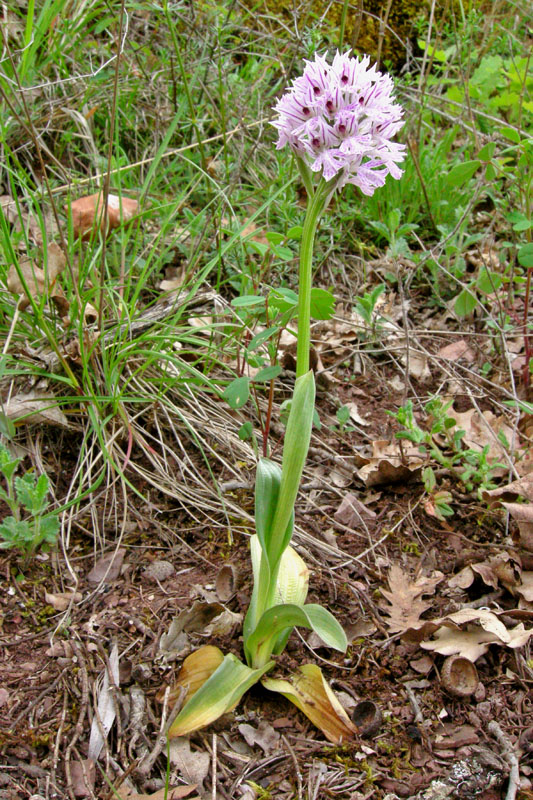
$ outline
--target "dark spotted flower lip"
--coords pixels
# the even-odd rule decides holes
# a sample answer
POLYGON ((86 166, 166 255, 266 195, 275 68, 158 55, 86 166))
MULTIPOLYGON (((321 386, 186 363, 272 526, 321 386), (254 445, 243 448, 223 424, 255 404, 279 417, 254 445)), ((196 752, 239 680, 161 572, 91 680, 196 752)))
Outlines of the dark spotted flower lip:
POLYGON ((347 183, 356 184, 365 195, 372 195, 376 187, 383 185, 388 174, 397 179, 402 176, 403 170, 398 166, 405 158, 405 146, 391 140, 403 125, 403 108, 394 101, 392 78, 372 67, 368 56, 358 59, 350 56, 349 51, 342 55, 338 51, 330 65, 325 56, 316 54, 313 61, 306 61, 305 69, 275 106, 276 118, 272 123, 278 130, 277 149, 287 145, 315 171, 328 180, 338 176, 336 188, 340 189, 347 183))

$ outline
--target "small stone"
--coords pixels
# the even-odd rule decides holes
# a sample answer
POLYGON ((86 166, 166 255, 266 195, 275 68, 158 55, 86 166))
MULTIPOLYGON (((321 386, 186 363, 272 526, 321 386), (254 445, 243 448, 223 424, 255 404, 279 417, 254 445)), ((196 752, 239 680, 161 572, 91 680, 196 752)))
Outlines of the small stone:
POLYGON ((175 572, 175 568, 171 562, 163 560, 156 560, 149 565, 143 572, 143 577, 154 582, 159 581, 163 581, 171 577, 175 572))

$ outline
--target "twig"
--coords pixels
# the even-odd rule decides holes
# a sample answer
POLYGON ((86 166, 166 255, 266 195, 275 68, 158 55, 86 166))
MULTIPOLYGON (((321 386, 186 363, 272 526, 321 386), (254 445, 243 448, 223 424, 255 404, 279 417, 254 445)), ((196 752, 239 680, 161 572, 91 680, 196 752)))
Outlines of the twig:
POLYGON ((302 777, 298 762, 295 754, 293 749, 285 735, 282 735, 281 737, 290 754, 291 757, 294 764, 297 781, 297 792, 298 800, 302 800, 303 796, 302 791, 302 777))
POLYGON ((518 789, 520 788, 519 765, 519 761, 510 741, 496 721, 493 720, 488 723, 488 731, 497 739, 510 766, 509 780, 507 792, 506 796, 506 800, 514 800, 518 789))
POLYGON ((135 770, 134 774, 137 779, 145 779, 150 772, 157 758, 167 744, 168 731, 181 709, 186 693, 185 687, 181 687, 180 693, 169 715, 167 721, 166 716, 170 687, 167 687, 164 700, 160 731, 153 748, 151 752, 142 759, 135 770))
POLYGON ((217 794, 217 737, 216 733, 213 733, 212 740, 212 800, 216 800, 217 794))

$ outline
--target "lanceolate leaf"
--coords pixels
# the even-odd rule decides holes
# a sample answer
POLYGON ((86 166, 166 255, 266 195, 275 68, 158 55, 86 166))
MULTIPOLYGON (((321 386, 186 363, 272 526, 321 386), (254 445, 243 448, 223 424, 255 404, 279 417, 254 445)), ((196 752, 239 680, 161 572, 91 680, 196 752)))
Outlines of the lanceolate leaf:
POLYGON ((277 639, 289 629, 298 626, 312 629, 324 642, 328 646, 343 652, 347 649, 347 640, 344 631, 333 615, 326 609, 316 604, 308 604, 304 606, 299 606, 292 604, 285 604, 271 607, 265 611, 255 629, 247 641, 247 648, 250 653, 253 666, 260 667, 266 663, 274 649, 277 639))
POLYGON ((320 669, 315 664, 307 664, 300 667, 297 673, 293 675, 291 681, 274 679, 266 677, 262 679, 262 683, 265 688, 282 694, 299 708, 311 721, 315 726, 322 730, 328 740, 337 745, 347 741, 357 733, 357 729, 350 719, 325 680, 320 669))
MULTIPOLYGON (((282 604, 286 603, 303 606, 307 597, 309 578, 309 571, 303 560, 292 547, 288 546, 284 552, 280 561, 276 585, 275 604, 282 604)), ((268 589, 269 581, 269 574, 267 562, 262 552, 258 536, 254 535, 250 540, 250 548, 253 572, 253 590, 249 608, 244 623, 243 633, 245 654, 248 664, 252 663, 253 655, 248 647, 248 640, 257 625, 259 615, 258 604, 259 591, 268 589)), ((282 652, 292 629, 292 625, 287 631, 279 635, 274 647, 274 651, 277 655, 282 652)))
POLYGON ((281 482, 276 509, 270 530, 270 540, 268 546, 270 566, 278 562, 292 535, 291 519, 293 518, 295 502, 309 446, 313 419, 315 395, 315 385, 313 372, 311 370, 297 379, 286 431, 284 445, 281 482))
POLYGON ((220 665, 193 695, 180 712, 169 730, 168 735, 172 738, 185 735, 208 725, 225 713, 233 709, 246 691, 262 677, 264 673, 273 667, 275 662, 271 661, 264 665, 259 669, 250 669, 232 654, 227 654, 220 665))

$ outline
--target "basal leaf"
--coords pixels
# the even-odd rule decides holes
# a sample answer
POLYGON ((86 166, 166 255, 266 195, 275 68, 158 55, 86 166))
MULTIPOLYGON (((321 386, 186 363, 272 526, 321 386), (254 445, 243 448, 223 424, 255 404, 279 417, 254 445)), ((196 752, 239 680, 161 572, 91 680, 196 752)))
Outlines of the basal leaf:
POLYGON ((319 667, 313 664, 305 664, 299 668, 298 672, 292 676, 291 681, 281 680, 266 677, 262 679, 263 686, 269 690, 280 693, 293 703, 310 719, 312 723, 322 731, 328 740, 338 745, 354 737, 357 732, 357 728, 351 721, 346 712, 325 680, 319 667))
POLYGON ((311 629, 323 640, 326 645, 344 653, 347 647, 347 639, 342 627, 328 610, 316 604, 310 604, 303 606, 299 606, 292 604, 275 605, 265 611, 253 632, 247 640, 247 647, 251 655, 252 666, 260 667, 268 661, 280 636, 285 634, 287 630, 297 626, 311 629))
POLYGON ((272 668, 275 662, 270 661, 258 669, 250 669, 232 654, 227 654, 222 662, 185 704, 170 728, 168 734, 172 738, 185 735, 208 725, 235 707, 245 692, 263 676, 265 672, 272 668))
POLYGON ((315 385, 313 372, 311 370, 296 380, 295 388, 288 420, 284 443, 281 482, 276 510, 270 531, 270 539, 268 549, 270 565, 277 564, 291 537, 295 502, 309 446, 314 411, 315 385))

